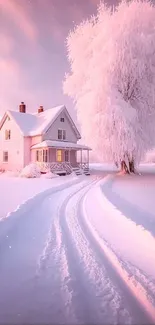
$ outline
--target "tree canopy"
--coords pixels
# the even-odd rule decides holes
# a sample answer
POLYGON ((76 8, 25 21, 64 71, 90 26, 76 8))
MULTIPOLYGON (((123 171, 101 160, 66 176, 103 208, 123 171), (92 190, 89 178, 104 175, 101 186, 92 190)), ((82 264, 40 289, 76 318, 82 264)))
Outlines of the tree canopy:
POLYGON ((78 119, 81 125, 82 136, 85 140, 94 150, 97 159, 101 161, 114 161, 119 167, 124 160, 127 166, 131 163, 138 164, 146 152, 155 145, 155 6, 149 1, 143 1, 134 0, 130 1, 122 1, 116 8, 108 7, 102 2, 98 8, 97 15, 90 18, 82 22, 79 26, 75 26, 74 30, 69 33, 67 40, 68 59, 70 64, 70 73, 66 75, 63 87, 65 93, 72 97, 76 105, 78 119))

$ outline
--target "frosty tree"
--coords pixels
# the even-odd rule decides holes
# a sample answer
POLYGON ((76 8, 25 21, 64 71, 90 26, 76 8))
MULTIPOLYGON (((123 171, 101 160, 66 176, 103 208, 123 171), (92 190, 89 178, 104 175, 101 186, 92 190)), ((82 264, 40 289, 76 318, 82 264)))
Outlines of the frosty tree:
POLYGON ((115 164, 128 172, 134 172, 136 166, 143 157, 147 150, 151 148, 155 143, 155 7, 148 1, 140 1, 134 0, 130 2, 123 1, 115 8, 109 8, 103 3, 99 5, 97 15, 83 22, 72 31, 70 33, 67 39, 68 60, 69 60, 71 71, 66 77, 64 83, 64 92, 73 98, 76 104, 78 119, 81 125, 82 136, 85 138, 86 143, 92 147, 95 152, 97 158, 101 161, 113 161, 115 164))

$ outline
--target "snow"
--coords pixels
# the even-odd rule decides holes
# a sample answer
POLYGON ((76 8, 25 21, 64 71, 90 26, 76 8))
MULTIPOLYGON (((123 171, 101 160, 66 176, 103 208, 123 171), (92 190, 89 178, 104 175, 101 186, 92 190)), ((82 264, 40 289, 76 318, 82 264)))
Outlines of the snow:
POLYGON ((155 149, 154 149, 150 150, 150 151, 146 153, 146 155, 145 159, 146 163, 155 163, 155 149))
POLYGON ((33 149, 40 148, 50 147, 63 148, 72 148, 76 149, 91 150, 90 148, 84 145, 74 143, 63 141, 57 141, 47 140, 32 146, 33 149))
POLYGON ((117 167, 113 164, 103 163, 90 163, 89 166, 90 170, 97 171, 104 171, 108 172, 106 171, 110 172, 114 171, 118 171, 117 167))
MULTIPOLYGON (((90 163, 90 170, 94 171, 98 171, 113 172, 119 172, 119 170, 114 164, 110 163, 109 164, 107 163, 90 163)), ((138 172, 143 173, 155 173, 155 163, 141 163, 137 169, 138 172)))
POLYGON ((53 173, 49 171, 50 172, 48 172, 44 174, 43 173, 41 177, 44 178, 49 179, 57 177, 59 177, 59 175, 53 173))
POLYGON ((75 180, 77 180, 77 176, 63 176, 50 179, 46 179, 44 176, 40 178, 31 179, 15 177, 8 177, 4 174, 3 174, 1 175, 0 176, 0 196, 1 200, 0 211, 0 219, 8 215, 13 211, 20 208, 20 206, 24 204, 29 200, 33 200, 33 196, 34 197, 38 194, 43 192, 43 193, 47 191, 57 187, 60 186, 60 187, 64 185, 67 186, 67 184, 75 180))
POLYGON ((85 208, 87 212, 87 217, 89 221, 98 234, 98 236, 103 239, 121 260, 136 267, 149 277, 155 278, 155 227, 155 202, 154 198, 155 182, 155 175, 146 175, 140 176, 130 176, 124 177, 111 175, 105 178, 98 187, 92 189, 87 195, 85 199, 85 208), (95 208, 95 215, 90 211, 94 211, 95 208))
POLYGON ((154 58, 155 46, 154 27, 155 5, 148 1, 130 0, 132 1, 119 1, 117 5, 113 7, 101 2, 98 8, 96 15, 85 20, 80 24, 74 27, 67 37, 67 55, 70 66, 70 72, 65 76, 64 87, 64 93, 71 97, 76 104, 78 120, 81 126, 81 133, 85 143, 93 149, 93 155, 100 161, 112 161, 120 166, 123 160, 128 165, 134 161, 135 165, 139 164, 144 158, 146 152, 152 148, 155 144, 155 79, 154 58))
POLYGON ((78 177, 68 176, 49 179, 42 177, 33 179, 14 177, 0 176, 0 189, 1 203, 0 212, 3 217, 8 213, 8 217, 1 220, 0 227, 1 265, 0 288, 0 324, 10 323, 21 324, 51 324, 51 318, 53 323, 80 324, 149 324, 155 321, 155 219, 155 206, 153 194, 155 187, 155 174, 146 172, 150 165, 143 165, 144 175, 119 176, 113 172, 105 177, 99 176, 98 167, 106 169, 102 166, 93 165, 98 169, 96 174, 89 177, 83 176, 78 177))
POLYGON ((23 168, 19 176, 21 177, 32 178, 37 178, 41 176, 41 173, 40 168, 37 164, 33 163, 32 163, 28 165, 23 168))
POLYGON ((154 198, 155 184, 155 169, 154 171, 154 175, 152 174, 149 175, 145 174, 141 177, 137 176, 130 176, 120 178, 116 177, 112 185, 112 190, 116 195, 115 201, 115 205, 118 206, 120 197, 123 205, 124 203, 125 214, 130 217, 138 224, 144 225, 145 229, 151 228, 149 229, 155 236, 155 202, 154 198))
POLYGON ((50 109, 48 109, 43 112, 37 114, 23 113, 18 112, 14 111, 8 111, 9 116, 13 118, 19 127, 22 132, 24 136, 31 136, 40 135, 46 131, 54 120, 55 120, 60 113, 65 107, 66 106, 62 105, 60 106, 54 107, 50 109))

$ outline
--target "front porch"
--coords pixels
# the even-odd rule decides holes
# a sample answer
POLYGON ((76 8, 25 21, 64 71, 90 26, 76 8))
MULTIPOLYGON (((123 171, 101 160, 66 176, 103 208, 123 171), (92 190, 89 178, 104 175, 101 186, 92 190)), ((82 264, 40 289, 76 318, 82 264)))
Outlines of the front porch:
POLYGON ((74 143, 58 141, 47 140, 35 145, 31 146, 31 158, 32 162, 36 162, 40 167, 42 173, 46 173, 48 171, 61 175, 70 174, 74 171, 76 172, 82 170, 84 174, 89 174, 89 154, 90 148, 86 146, 74 143))

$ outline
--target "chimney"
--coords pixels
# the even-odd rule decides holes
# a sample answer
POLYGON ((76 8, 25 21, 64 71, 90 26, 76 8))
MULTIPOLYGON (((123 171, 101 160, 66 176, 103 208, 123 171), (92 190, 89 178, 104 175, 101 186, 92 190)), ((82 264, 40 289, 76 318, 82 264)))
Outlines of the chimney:
POLYGON ((40 106, 38 109, 38 114, 44 112, 44 110, 43 106, 40 106))
POLYGON ((24 102, 21 102, 20 106, 19 104, 19 112, 22 113, 26 113, 26 104, 25 106, 24 102))

